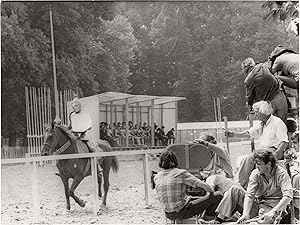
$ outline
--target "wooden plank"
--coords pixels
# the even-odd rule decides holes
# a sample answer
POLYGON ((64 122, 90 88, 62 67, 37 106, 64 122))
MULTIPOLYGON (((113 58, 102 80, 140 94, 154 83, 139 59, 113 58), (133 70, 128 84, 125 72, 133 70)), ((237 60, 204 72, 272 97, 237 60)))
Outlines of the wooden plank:
POLYGON ((126 135, 125 144, 126 142, 125 146, 128 147, 129 145, 129 134, 128 119, 128 99, 129 98, 125 99, 125 107, 124 111, 125 119, 125 137, 126 135))
POLYGON ((185 144, 185 164, 186 168, 184 169, 189 170, 190 166, 189 153, 189 145, 187 144, 185 144))
MULTIPOLYGON (((255 114, 251 112, 249 114, 249 119, 250 127, 253 127, 253 123, 254 117, 255 114)), ((255 148, 254 138, 251 138, 251 150, 252 152, 256 149, 255 148)))
POLYGON ((161 107, 160 110, 160 122, 161 128, 163 126, 163 122, 164 108, 164 104, 161 104, 160 107, 161 107))
MULTIPOLYGON (((175 138, 175 144, 178 144, 179 142, 178 136, 178 132, 176 131, 178 131, 177 127, 178 119, 178 103, 176 100, 175 105, 175 120, 174 122, 175 126, 174 124, 175 128, 174 126, 175 132, 174 130, 175 138)), ((181 142, 181 137, 182 139, 181 135, 181 131, 180 134, 180 144, 181 142)))
POLYGON ((151 102, 151 145, 154 146, 155 146, 155 140, 154 125, 154 99, 152 99, 151 102))
MULTIPOLYGON (((227 116, 224 116, 224 120, 225 130, 226 134, 228 131, 228 121, 227 116)), ((227 151, 230 156, 229 144, 229 140, 228 135, 226 135, 226 139, 227 151)))
POLYGON ((140 150, 124 151, 101 152, 88 153, 72 154, 61 155, 41 156, 27 158, 13 159, 1 159, 1 164, 3 165, 7 164, 20 163, 31 162, 36 161, 57 160, 65 159, 84 158, 98 157, 111 156, 137 155, 152 154, 162 153, 165 149, 163 148, 160 148, 156 149, 150 149, 146 150, 144 149, 140 150))
POLYGON ((91 171, 93 187, 95 196, 94 197, 94 215, 98 215, 97 214, 99 208, 98 193, 97 171, 97 159, 98 158, 95 157, 91 158, 91 171))
POLYGON ((113 126, 112 128, 113 124, 113 101, 111 101, 110 104, 110 128, 113 129, 113 126))
POLYGON ((145 203, 148 207, 149 205, 149 184, 150 186, 149 179, 149 165, 148 154, 146 153, 143 158, 143 166, 144 182, 145 199, 145 203))
POLYGON ((32 185, 32 193, 33 205, 34 217, 36 221, 39 221, 40 219, 40 215, 39 198, 38 180, 37 170, 36 163, 35 161, 33 164, 32 185))

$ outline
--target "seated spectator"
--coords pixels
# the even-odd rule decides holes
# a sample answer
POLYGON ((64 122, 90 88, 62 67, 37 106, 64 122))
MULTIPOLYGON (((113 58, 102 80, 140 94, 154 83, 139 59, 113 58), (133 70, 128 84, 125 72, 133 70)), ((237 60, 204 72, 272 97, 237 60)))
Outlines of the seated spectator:
POLYGON ((168 145, 167 144, 167 140, 168 141, 166 134, 165 136, 164 128, 165 128, 163 125, 162 127, 157 129, 157 138, 160 143, 164 146, 168 145))
POLYGON ((171 128, 167 133, 166 135, 168 139, 168 144, 174 144, 175 143, 175 139, 174 128, 171 128))
MULTIPOLYGON (((228 132, 224 134, 229 136, 227 137, 252 137, 259 136, 259 144, 261 149, 273 149, 276 159, 280 160, 283 159, 283 152, 288 148, 288 143, 287 128, 285 124, 281 119, 277 117, 272 115, 272 108, 270 103, 263 101, 259 101, 261 102, 257 102, 252 106, 258 118, 261 122, 247 130, 242 132, 228 132)), ((253 154, 249 154, 242 161, 237 174, 238 181, 246 190, 249 179, 248 179, 251 173, 255 166, 253 158, 253 154)))
POLYGON ((233 170, 231 165, 230 158, 228 152, 224 148, 217 145, 217 142, 214 136, 208 133, 204 132, 200 134, 199 139, 196 139, 195 142, 198 143, 205 145, 211 153, 212 155, 211 159, 208 165, 204 168, 203 167, 201 173, 203 177, 204 178, 205 178, 211 175, 219 173, 220 170, 224 171, 224 172, 228 178, 233 178, 233 170))
POLYGON ((190 218, 196 215, 200 214, 205 211, 205 215, 211 217, 215 217, 215 210, 222 197, 222 196, 216 193, 213 193, 213 189, 209 185, 202 181, 183 169, 178 169, 178 161, 176 156, 173 152, 169 151, 165 151, 160 155, 159 165, 163 170, 161 171, 154 177, 155 187, 160 203, 162 204, 167 218, 171 220, 178 220, 190 218), (192 198, 186 194, 186 188, 190 186, 203 188, 207 193, 205 196, 196 200, 192 200, 192 198))
POLYGON ((231 217, 237 206, 242 207, 243 209, 242 216, 238 219, 237 223, 244 223, 251 218, 258 216, 261 218, 260 223, 273 223, 278 213, 282 212, 282 222, 288 222, 283 220, 286 219, 286 207, 293 197, 293 190, 290 177, 284 169, 277 165, 273 151, 262 149, 254 152, 254 158, 257 169, 253 170, 249 179, 249 184, 246 192, 240 185, 234 185, 225 193, 223 198, 218 206, 216 210, 218 214, 216 219, 212 221, 207 221, 203 223, 211 224, 222 223, 227 218, 231 217))

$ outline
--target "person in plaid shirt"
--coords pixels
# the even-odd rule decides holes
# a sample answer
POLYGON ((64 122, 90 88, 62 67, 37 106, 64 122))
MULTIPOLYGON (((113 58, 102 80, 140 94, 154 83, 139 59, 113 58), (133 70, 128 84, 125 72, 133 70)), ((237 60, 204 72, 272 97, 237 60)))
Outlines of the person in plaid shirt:
POLYGON ((194 176, 187 171, 183 169, 178 169, 178 161, 176 155, 170 151, 166 151, 161 154, 160 158, 159 165, 163 170, 161 171, 154 177, 155 187, 159 200, 163 206, 167 218, 173 220, 178 220, 187 219, 199 214, 206 210, 204 215, 210 218, 215 216, 215 210, 222 198, 221 193, 217 192, 213 193, 212 187, 194 176), (199 187, 204 189, 207 193, 204 197, 197 198, 196 200, 192 200, 191 196, 186 195, 186 191, 187 187, 199 187))

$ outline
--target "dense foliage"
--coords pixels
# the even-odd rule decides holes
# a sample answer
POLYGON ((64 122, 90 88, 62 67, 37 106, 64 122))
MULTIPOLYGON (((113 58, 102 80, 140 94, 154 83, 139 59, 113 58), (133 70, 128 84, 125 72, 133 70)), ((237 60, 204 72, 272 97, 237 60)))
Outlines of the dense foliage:
POLYGON ((222 114, 228 116, 229 120, 245 119, 247 115, 245 103, 244 76, 240 70, 240 62, 247 57, 252 57, 258 62, 266 60, 268 55, 276 45, 282 44, 298 50, 298 39, 292 34, 285 31, 286 24, 262 20, 267 11, 262 6, 262 2, 209 2, 55 2, 51 3, 39 2, 2 2, 1 13, 1 72, 2 136, 7 137, 21 136, 26 134, 24 86, 49 86, 53 88, 53 77, 49 15, 49 8, 53 13, 53 18, 58 86, 59 90, 72 89, 80 93, 80 96, 87 96, 108 91, 118 91, 136 94, 169 95, 182 96, 188 99, 179 103, 179 118, 180 122, 195 121, 214 121, 213 98, 220 97, 222 114))

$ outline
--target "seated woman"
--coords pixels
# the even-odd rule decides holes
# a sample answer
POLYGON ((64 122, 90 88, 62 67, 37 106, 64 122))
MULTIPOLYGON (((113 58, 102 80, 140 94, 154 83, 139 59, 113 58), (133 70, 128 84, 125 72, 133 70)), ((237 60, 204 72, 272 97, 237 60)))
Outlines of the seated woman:
POLYGON ((178 169, 178 161, 176 156, 174 152, 169 151, 165 151, 160 155, 159 165, 163 170, 161 171, 154 177, 155 187, 160 203, 162 204, 167 218, 173 220, 178 220, 187 219, 199 214, 201 214, 205 209, 205 215, 211 217, 215 217, 215 210, 222 198, 219 192, 213 193, 212 187, 194 176, 187 171, 183 169, 178 169), (203 188, 207 193, 205 196, 196 200, 192 200, 192 198, 186 194, 186 188, 190 186, 203 188))

